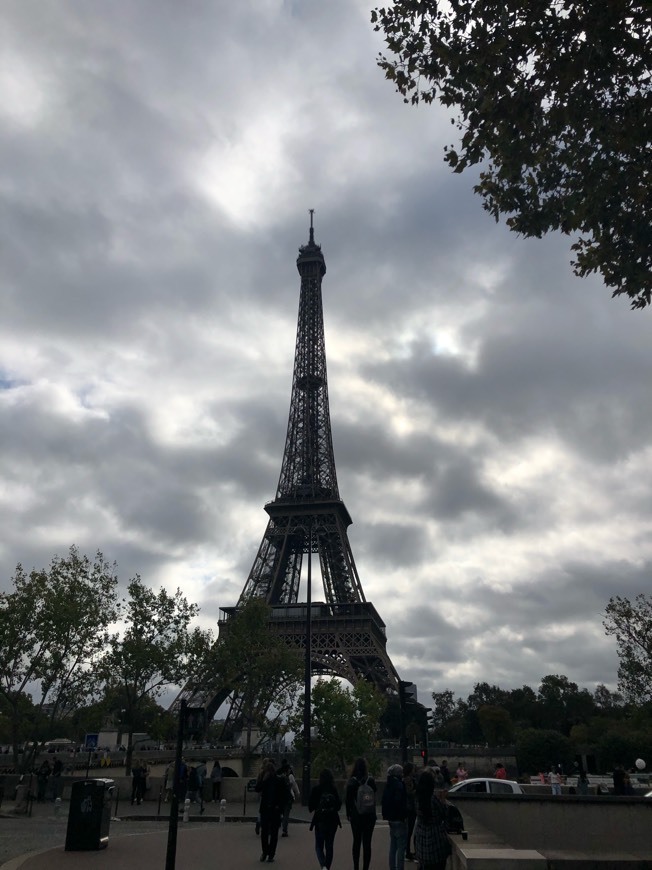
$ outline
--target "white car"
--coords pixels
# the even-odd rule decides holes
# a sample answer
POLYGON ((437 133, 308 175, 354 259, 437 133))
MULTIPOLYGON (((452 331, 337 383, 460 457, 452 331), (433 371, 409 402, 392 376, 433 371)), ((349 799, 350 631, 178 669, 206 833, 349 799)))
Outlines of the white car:
POLYGON ((495 795, 514 794, 525 794, 519 782, 509 780, 492 778, 471 778, 458 783, 448 789, 449 794, 491 794, 495 795))

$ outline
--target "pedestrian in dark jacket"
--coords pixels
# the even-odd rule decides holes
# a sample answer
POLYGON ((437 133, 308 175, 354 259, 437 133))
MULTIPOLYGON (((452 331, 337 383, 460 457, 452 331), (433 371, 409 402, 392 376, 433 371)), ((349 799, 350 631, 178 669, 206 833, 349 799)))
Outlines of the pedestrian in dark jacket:
POLYGON ((37 770, 37 801, 42 803, 45 799, 48 782, 51 773, 50 762, 46 758, 37 770))
POLYGON ((315 852, 321 870, 330 870, 333 859, 333 850, 335 834, 341 825, 339 811, 342 802, 336 788, 332 772, 328 769, 323 769, 320 774, 318 784, 312 788, 309 798, 308 808, 313 814, 310 827, 315 831, 315 852))
POLYGON ((147 767, 142 761, 138 761, 132 768, 132 784, 131 805, 135 802, 139 805, 144 799, 146 789, 147 777, 147 767))
POLYGON ((415 856, 412 847, 412 839, 416 818, 416 783, 415 768, 413 762, 406 762, 403 766, 403 783, 406 789, 407 805, 407 840, 405 857, 409 860, 414 860, 415 856))
POLYGON ((400 764, 391 765, 387 772, 387 780, 382 800, 382 816, 389 824, 389 870, 403 870, 407 843, 407 795, 405 786, 403 782, 403 769, 400 764))
POLYGON ((221 796, 222 768, 217 757, 214 761, 212 771, 211 769, 210 777, 212 785, 212 801, 216 802, 220 801, 221 796))
POLYGON ((269 759, 264 761, 254 789, 260 794, 260 831, 262 851, 260 861, 274 862, 283 808, 288 799, 288 787, 284 778, 277 775, 274 762, 269 759))
POLYGON ((420 775, 417 784, 417 820, 414 834, 415 850, 420 870, 445 870, 448 856, 451 852, 451 848, 446 831, 446 810, 445 806, 436 794, 434 775, 426 768, 420 775))
POLYGON ((353 838, 352 853, 354 870, 360 870, 359 861, 362 846, 363 862, 362 870, 369 870, 371 859, 371 843, 376 820, 375 802, 370 797, 371 791, 375 796, 376 784, 373 777, 369 776, 366 760, 359 757, 354 763, 351 776, 347 784, 346 793, 346 813, 351 825, 353 838))

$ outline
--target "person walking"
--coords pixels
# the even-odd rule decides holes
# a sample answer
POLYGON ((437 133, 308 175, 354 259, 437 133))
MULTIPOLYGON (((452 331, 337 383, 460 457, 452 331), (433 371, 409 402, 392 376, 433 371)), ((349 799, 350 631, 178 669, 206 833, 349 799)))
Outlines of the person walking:
POLYGON ((214 761, 210 776, 212 788, 212 802, 218 802, 221 800, 221 794, 222 772, 220 761, 216 758, 214 761))
POLYGON ((310 828, 315 834, 315 851, 319 866, 323 870, 330 870, 333 859, 334 840, 338 827, 341 827, 339 812, 342 803, 334 782, 332 771, 328 769, 323 769, 320 774, 318 784, 313 787, 310 793, 308 805, 309 811, 313 813, 310 828))
POLYGON ((282 837, 288 837, 288 830, 289 818, 294 800, 300 798, 300 792, 292 769, 287 760, 283 758, 279 771, 279 775, 285 778, 288 788, 288 800, 283 808, 282 819, 282 837))
POLYGON ((189 768, 186 760, 182 757, 179 772, 178 792, 177 797, 180 803, 184 804, 188 788, 188 784, 189 768))
POLYGON ((352 853, 354 870, 360 870, 360 852, 362 847, 363 862, 362 870, 369 870, 371 859, 371 845, 376 819, 375 795, 377 790, 375 781, 368 773, 367 761, 363 758, 358 758, 354 763, 350 779, 347 784, 345 801, 347 818, 350 822, 353 836, 352 853))
POLYGON ((37 780, 37 802, 41 802, 45 801, 48 782, 51 772, 50 764, 47 758, 44 760, 36 772, 37 780))
POLYGON ((188 778, 187 793, 186 797, 190 800, 191 803, 200 803, 200 807, 201 809, 200 792, 200 778, 197 766, 195 765, 190 765, 188 769, 188 778))
POLYGON ((550 775, 551 793, 558 796, 562 794, 562 777, 560 771, 558 767, 553 767, 551 770, 550 775))
POLYGON ((198 795, 200 806, 200 814, 203 814, 205 810, 204 801, 204 786, 207 776, 207 767, 204 760, 200 760, 196 767, 196 771, 198 780, 198 795))
POLYGON ((63 783, 62 779, 63 771, 63 764, 59 758, 56 758, 53 764, 51 780, 52 798, 54 800, 61 796, 63 789, 63 783))
POLYGON ((405 856, 406 860, 411 861, 415 860, 415 855, 411 846, 416 818, 416 781, 415 768, 413 762, 406 762, 403 767, 403 783, 406 789, 407 809, 407 830, 406 851, 405 856))
POLYGON ((164 771, 163 786, 164 802, 167 803, 171 798, 174 781, 175 760, 169 762, 164 771))
POLYGON ((625 795, 625 772, 624 767, 619 763, 614 769, 612 774, 613 784, 613 795, 625 795))
POLYGON ((145 796, 147 769, 144 763, 139 760, 132 768, 132 783, 131 804, 140 805, 145 796))
POLYGON ((275 765, 271 759, 266 759, 263 764, 254 789, 260 794, 260 834, 262 851, 260 861, 274 862, 283 807, 287 801, 287 785, 283 777, 277 775, 275 765))
POLYGON ((420 870, 445 870, 448 857, 451 853, 451 846, 446 833, 446 807, 435 792, 435 782, 434 775, 427 769, 420 774, 417 784, 417 818, 414 835, 416 856, 419 863, 420 870))
POLYGON ((501 779, 507 779, 507 771, 502 763, 499 762, 495 764, 494 778, 501 779))
POLYGON ((408 811, 406 790, 403 780, 403 769, 401 765, 396 764, 389 767, 387 774, 387 780, 382 799, 382 818, 388 821, 389 831, 389 870, 404 870, 407 840, 407 819, 408 811))
POLYGON ((464 761, 459 761, 458 766, 456 772, 456 777, 458 782, 465 781, 468 777, 468 772, 464 765, 464 761))

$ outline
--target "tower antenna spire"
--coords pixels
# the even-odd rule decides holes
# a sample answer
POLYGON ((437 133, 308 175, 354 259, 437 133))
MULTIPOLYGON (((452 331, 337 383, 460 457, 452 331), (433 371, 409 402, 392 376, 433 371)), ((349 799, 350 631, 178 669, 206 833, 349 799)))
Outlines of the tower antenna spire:
POLYGON ((314 230, 313 225, 314 211, 316 211, 313 208, 309 209, 310 219, 310 227, 309 240, 309 244, 314 244, 314 230))

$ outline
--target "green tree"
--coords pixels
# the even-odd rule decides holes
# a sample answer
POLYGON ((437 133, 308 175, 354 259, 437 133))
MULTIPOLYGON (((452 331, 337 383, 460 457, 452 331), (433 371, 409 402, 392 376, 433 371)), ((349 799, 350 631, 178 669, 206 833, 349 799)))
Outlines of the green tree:
POLYGON ((604 623, 607 634, 616 638, 619 661, 618 675, 619 687, 626 699, 638 704, 652 701, 652 598, 639 593, 633 603, 628 599, 620 596, 612 597, 607 605, 604 623))
POLYGON ((133 750, 133 735, 145 709, 169 687, 185 683, 195 674, 206 657, 212 641, 211 632, 189 627, 191 622, 198 612, 197 605, 189 603, 178 589, 172 596, 163 588, 156 592, 144 584, 137 575, 128 585, 128 598, 120 603, 120 617, 124 624, 123 632, 112 635, 99 669, 108 691, 118 689, 124 702, 124 723, 127 730, 126 773, 131 770, 133 750))
POLYGON ((380 737, 397 740, 401 737, 401 711, 399 699, 397 695, 392 695, 387 697, 387 703, 380 720, 380 737))
POLYGON ((557 731, 541 729, 526 729, 518 735, 516 743, 516 753, 519 772, 534 775, 539 772, 550 770, 551 766, 561 764, 566 768, 573 764, 574 756, 574 749, 571 740, 557 731))
POLYGON ((99 550, 93 561, 72 546, 66 557, 54 556, 48 570, 32 570, 28 575, 19 564, 12 579, 13 591, 0 594, 0 706, 9 723, 15 764, 21 770, 29 770, 42 738, 50 736, 74 709, 86 703, 97 689, 94 667, 108 640, 108 627, 116 617, 116 586, 115 565, 109 565, 99 550), (23 741, 32 744, 19 756, 18 747, 23 741))
POLYGON ((230 694, 241 725, 246 733, 245 754, 248 758, 265 739, 287 730, 286 721, 296 702, 296 696, 304 676, 304 657, 300 651, 289 646, 274 628, 270 620, 271 610, 263 599, 255 597, 246 602, 238 611, 221 626, 219 640, 213 647, 205 663, 202 683, 209 684, 211 679, 216 690, 220 690, 224 699, 230 694), (259 733, 256 741, 251 740, 253 731, 259 733))
POLYGON ((432 715, 433 729, 435 735, 440 736, 445 729, 447 722, 454 717, 457 711, 457 707, 453 691, 449 689, 445 689, 440 692, 432 692, 431 696, 433 701, 432 715))
POLYGON ((497 686, 484 682, 475 684, 473 692, 467 697, 467 704, 469 708, 477 710, 483 706, 504 706, 509 697, 509 692, 501 689, 497 686))
POLYGON ((478 718, 483 735, 487 743, 491 746, 504 746, 512 742, 514 734, 514 730, 511 718, 507 710, 501 706, 485 704, 478 708, 477 712, 478 718))
POLYGON ((652 758, 652 731, 613 730, 604 735, 597 745, 597 753, 601 770, 605 772, 611 771, 617 765, 622 765, 626 768, 633 767, 636 759, 641 757, 646 760, 652 758))
POLYGON ((525 236, 538 238, 553 229, 580 237, 573 245, 575 273, 582 276, 598 271, 614 295, 627 294, 634 309, 650 305, 652 293, 652 248, 649 223, 652 203, 650 55, 652 15, 649 0, 611 0, 607 4, 586 0, 513 0, 499 5, 493 0, 453 0, 446 4, 430 0, 395 0, 391 6, 372 11, 372 23, 382 32, 393 59, 381 56, 378 63, 407 103, 439 101, 445 107, 458 107, 451 120, 461 133, 460 146, 446 149, 446 161, 456 173, 479 164, 483 167, 475 191, 482 197, 484 208, 497 220, 503 214, 510 229, 525 236))
POLYGON ((596 708, 599 712, 611 715, 622 715, 624 700, 620 693, 611 691, 603 684, 598 684, 593 694, 593 700, 596 708))
POLYGON ((525 685, 522 687, 511 691, 508 698, 504 703, 505 707, 509 712, 515 727, 523 729, 530 727, 536 724, 536 713, 537 701, 536 694, 531 687, 525 685))
POLYGON ((538 691, 539 713, 545 727, 558 730, 568 736, 573 725, 587 723, 593 714, 594 710, 594 703, 591 694, 585 689, 579 689, 577 684, 571 681, 564 675, 548 675, 543 677, 538 691))
MULTIPOLYGON (((313 687, 311 694, 311 722, 316 731, 313 770, 328 767, 338 774, 345 774, 348 765, 358 756, 368 756, 378 737, 379 720, 385 708, 386 700, 371 683, 361 680, 351 689, 342 685, 339 681, 319 679, 313 687)), ((298 735, 294 743, 302 750, 303 696, 298 702, 292 724, 298 735)))

